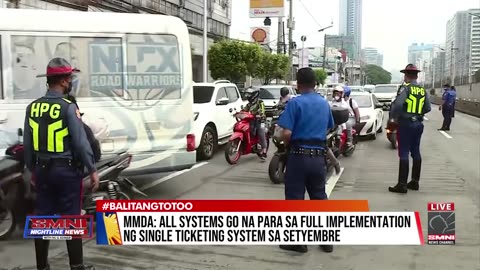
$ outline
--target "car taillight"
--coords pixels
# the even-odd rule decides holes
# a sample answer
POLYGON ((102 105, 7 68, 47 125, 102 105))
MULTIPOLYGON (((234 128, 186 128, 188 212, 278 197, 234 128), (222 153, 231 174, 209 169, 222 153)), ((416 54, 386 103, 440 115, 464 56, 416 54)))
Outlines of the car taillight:
POLYGON ((186 138, 187 138, 187 150, 188 152, 195 151, 196 147, 195 146, 195 135, 193 134, 188 134, 186 138))

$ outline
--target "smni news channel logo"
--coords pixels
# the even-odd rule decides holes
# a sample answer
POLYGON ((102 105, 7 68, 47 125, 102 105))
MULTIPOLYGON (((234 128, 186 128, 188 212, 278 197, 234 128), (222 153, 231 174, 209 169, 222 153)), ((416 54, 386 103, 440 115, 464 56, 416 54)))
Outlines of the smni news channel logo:
POLYGON ((454 203, 428 203, 428 245, 455 245, 455 241, 456 237, 455 232, 455 221, 454 203))
POLYGON ((24 232, 24 238, 27 239, 38 238, 46 240, 68 240, 86 238, 93 238, 93 216, 87 215, 80 216, 27 216, 24 232))

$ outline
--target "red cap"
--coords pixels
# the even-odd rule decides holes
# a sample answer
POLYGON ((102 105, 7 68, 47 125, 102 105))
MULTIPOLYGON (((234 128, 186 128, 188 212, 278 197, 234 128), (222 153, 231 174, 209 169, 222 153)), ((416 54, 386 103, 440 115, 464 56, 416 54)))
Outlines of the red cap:
POLYGON ((81 71, 77 69, 72 67, 65 59, 61 58, 53 58, 48 64, 46 70, 46 74, 38 75, 35 77, 46 77, 62 75, 70 75, 70 74, 79 72, 81 71))
POLYGON ((416 66, 412 64, 409 64, 405 67, 406 68, 400 71, 402 73, 418 73, 422 71, 418 69, 417 68, 416 66))

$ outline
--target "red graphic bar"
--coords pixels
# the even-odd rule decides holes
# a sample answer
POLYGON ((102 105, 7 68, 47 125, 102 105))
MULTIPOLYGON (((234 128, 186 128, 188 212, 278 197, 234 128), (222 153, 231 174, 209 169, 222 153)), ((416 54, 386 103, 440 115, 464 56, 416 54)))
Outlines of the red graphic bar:
POLYGON ((368 200, 127 200, 99 200, 97 203, 97 212, 120 212, 124 211, 133 212, 369 212, 368 200))
POLYGON ((442 212, 443 211, 453 211, 455 210, 454 203, 452 202, 445 202, 441 203, 431 202, 429 203, 428 204, 428 211, 442 212))

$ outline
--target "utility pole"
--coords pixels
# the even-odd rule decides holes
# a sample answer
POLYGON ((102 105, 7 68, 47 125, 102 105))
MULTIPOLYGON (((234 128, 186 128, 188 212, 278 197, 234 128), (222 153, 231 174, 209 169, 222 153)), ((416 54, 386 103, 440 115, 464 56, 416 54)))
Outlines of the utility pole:
POLYGON ((293 80, 294 76, 293 71, 293 31, 294 27, 293 16, 293 0, 289 0, 289 17, 288 21, 289 35, 289 52, 290 72, 290 80, 293 80))
POLYGON ((208 35, 207 37, 208 29, 208 10, 207 6, 208 4, 208 0, 204 0, 204 8, 203 12, 204 17, 203 24, 203 71, 203 80, 204 82, 208 82, 208 63, 207 65, 208 57, 207 58, 208 51, 208 35))
POLYGON ((6 8, 6 5, 4 0, 0 0, 0 8, 6 8))
POLYGON ((278 17, 278 25, 277 42, 277 54, 282 54, 283 50, 282 48, 283 40, 282 35, 283 37, 283 24, 282 17, 278 17))
POLYGON ((325 72, 326 66, 326 61, 327 45, 327 34, 324 34, 324 45, 323 56, 323 60, 322 67, 325 72))

